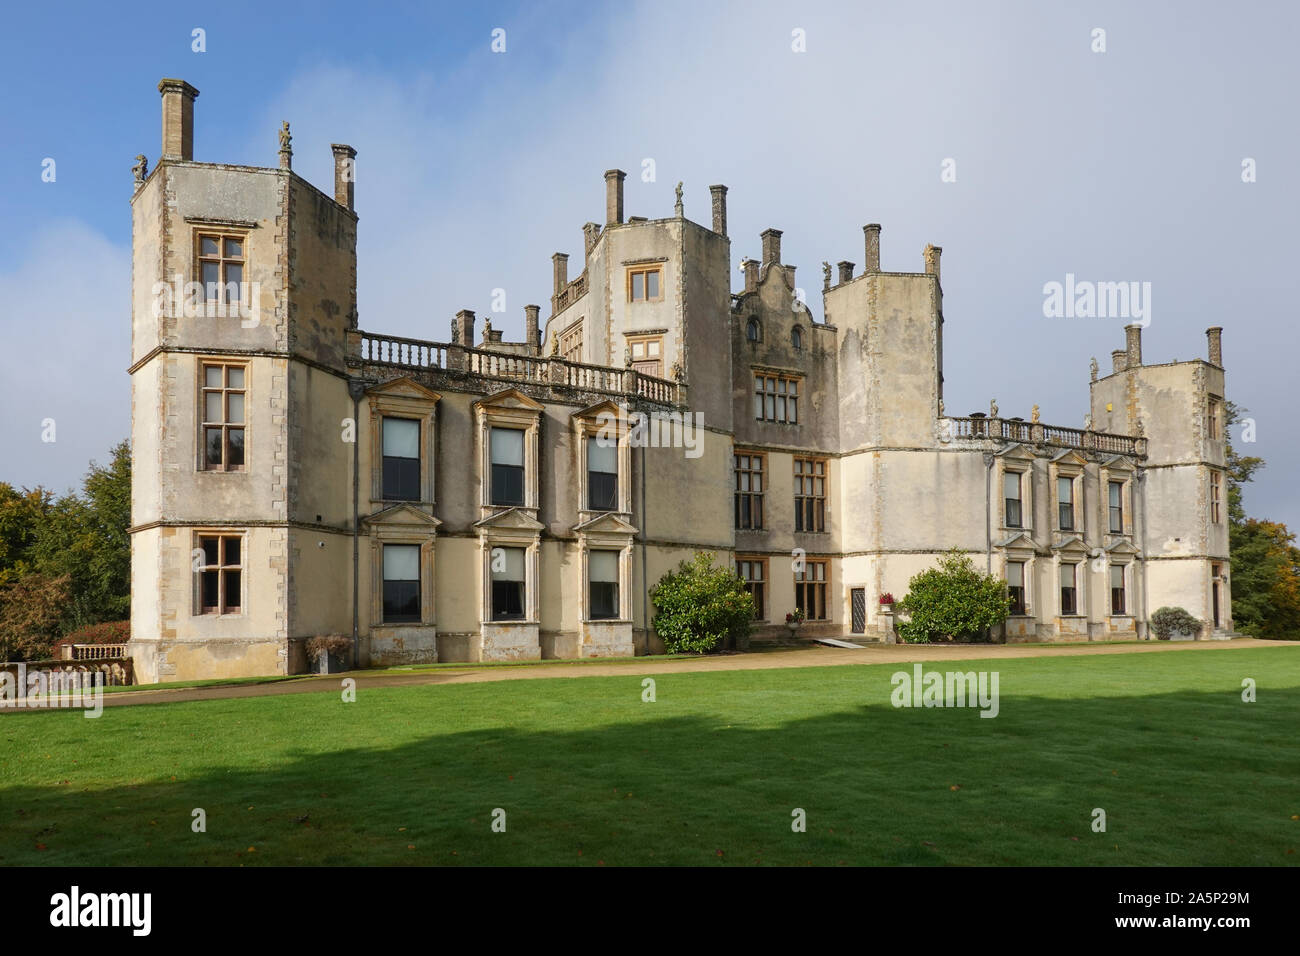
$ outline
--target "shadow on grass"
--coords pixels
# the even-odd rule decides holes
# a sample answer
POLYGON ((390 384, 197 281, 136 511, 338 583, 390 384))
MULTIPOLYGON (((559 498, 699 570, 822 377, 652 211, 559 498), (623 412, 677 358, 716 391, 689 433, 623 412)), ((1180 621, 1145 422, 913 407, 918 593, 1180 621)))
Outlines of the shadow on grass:
POLYGON ((1266 704, 1243 704, 1234 690, 1068 699, 1010 696, 1004 678, 1001 714, 988 720, 971 709, 896 709, 888 704, 888 667, 827 676, 794 687, 767 674, 735 675, 721 694, 700 675, 682 676, 678 697, 642 704, 639 676, 552 681, 385 689, 349 706, 328 694, 131 708, 92 722, 73 714, 26 715, 3 722, 0 865, 330 865, 911 864, 1180 865, 1295 864, 1300 832, 1294 729, 1300 716, 1300 688, 1273 688, 1266 704), (822 712, 807 715, 807 689, 821 686, 826 696, 822 712), (206 812, 206 833, 190 829, 195 807, 206 812), (1106 811, 1106 833, 1091 830, 1095 807, 1106 811), (807 832, 792 831, 795 810, 806 812, 807 832), (494 809, 505 812, 505 832, 493 832, 494 809), (91 746, 108 751, 87 762, 91 746))

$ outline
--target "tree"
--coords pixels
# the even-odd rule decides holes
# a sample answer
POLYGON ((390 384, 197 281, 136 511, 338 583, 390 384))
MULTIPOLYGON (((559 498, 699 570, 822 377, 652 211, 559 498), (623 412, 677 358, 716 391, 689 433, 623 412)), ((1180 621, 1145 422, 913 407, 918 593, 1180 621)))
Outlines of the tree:
POLYGON ((1282 523, 1248 518, 1244 508, 1243 487, 1266 462, 1258 456, 1238 456, 1231 442, 1231 426, 1240 422, 1247 410, 1225 400, 1225 449, 1228 480, 1228 506, 1233 626, 1236 630, 1258 637, 1300 639, 1300 550, 1295 545, 1296 536, 1282 523))
POLYGON ((29 572, 0 589, 0 652, 6 660, 32 660, 49 659, 53 645, 59 634, 60 623, 69 595, 69 579, 65 577, 53 578, 29 572))
POLYGON ((977 571, 970 557, 957 547, 942 555, 937 567, 920 572, 910 579, 908 594, 896 606, 909 617, 898 624, 898 631, 905 641, 918 643, 967 638, 978 638, 1008 618, 1010 601, 1004 580, 977 571))
POLYGON ((677 570, 667 573, 651 590, 649 595, 657 610, 652 625, 670 653, 702 653, 717 648, 724 639, 731 638, 742 644, 748 636, 755 612, 753 600, 744 583, 731 568, 713 565, 714 553, 697 552, 691 561, 681 561, 677 570))

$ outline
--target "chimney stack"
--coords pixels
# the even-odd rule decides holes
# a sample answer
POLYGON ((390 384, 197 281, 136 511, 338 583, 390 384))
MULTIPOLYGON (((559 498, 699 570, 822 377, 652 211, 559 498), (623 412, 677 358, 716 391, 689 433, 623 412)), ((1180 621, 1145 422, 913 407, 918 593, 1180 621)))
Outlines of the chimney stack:
POLYGON ((336 202, 350 211, 354 211, 355 163, 356 150, 347 144, 331 144, 334 157, 334 168, 335 172, 334 193, 336 202))
POLYGON ((727 236, 727 218, 726 195, 728 191, 728 186, 718 184, 709 186, 712 198, 712 229, 717 235, 727 236))
POLYGON ((623 170, 614 169, 605 171, 606 193, 606 226, 624 223, 624 181, 626 174, 623 170))
POLYGON ((1130 324, 1125 327, 1126 337, 1126 366, 1131 369, 1141 367, 1142 363, 1141 343, 1142 327, 1136 324, 1130 324))
POLYGON ((535 354, 540 354, 541 347, 539 317, 540 311, 540 305, 525 305, 525 316, 526 342, 535 354))
POLYGON ((568 254, 558 252, 552 255, 553 263, 554 295, 558 295, 565 287, 568 284, 567 273, 568 254))
POLYGON ((768 228, 761 233, 762 249, 761 263, 763 267, 781 263, 781 241, 782 231, 774 228, 768 228))
POLYGON ((200 92, 182 79, 165 78, 157 85, 162 97, 162 159, 193 161, 193 102, 200 92))
POLYGON ((758 285, 759 269, 759 263, 755 260, 749 259, 745 259, 743 263, 745 283, 745 292, 751 292, 757 289, 758 285))
POLYGON ((470 347, 474 347, 474 337, 475 313, 471 310, 462 310, 457 313, 454 321, 458 332, 457 338, 460 345, 470 347))
POLYGON ((936 279, 940 279, 940 266, 942 247, 927 244, 924 251, 925 273, 934 275, 936 279))
POLYGON ((589 257, 590 253, 596 244, 598 240, 601 228, 598 223, 588 222, 583 226, 584 240, 584 263, 589 257))
POLYGON ((864 274, 880 272, 880 242, 881 224, 873 223, 863 226, 865 242, 865 257, 864 274))
POLYGON ((838 269, 839 284, 844 284, 852 280, 853 276, 853 272, 855 264, 848 261, 841 261, 837 263, 838 269))
POLYGON ((1209 363, 1218 367, 1222 367, 1222 354, 1221 347, 1222 327, 1210 327, 1206 332, 1208 343, 1209 363))
POLYGON ((1126 370, 1126 359, 1127 353, 1123 350, 1114 350, 1112 354, 1113 372, 1120 372, 1126 370))

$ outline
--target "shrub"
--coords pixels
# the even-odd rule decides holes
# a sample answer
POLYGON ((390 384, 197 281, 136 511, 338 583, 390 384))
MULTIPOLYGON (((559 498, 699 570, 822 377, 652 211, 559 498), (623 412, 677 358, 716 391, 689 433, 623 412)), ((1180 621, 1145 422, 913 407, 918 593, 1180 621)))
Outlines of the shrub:
POLYGON ((1152 614, 1150 622, 1152 629, 1159 640, 1169 640, 1175 632, 1197 634, 1203 626, 1203 622, 1196 618, 1183 608, 1166 606, 1158 609, 1152 614))
POLYGON ((348 636, 336 634, 312 637, 306 643, 306 651, 311 659, 318 662, 325 655, 342 656, 352 649, 352 639, 348 636))
POLYGON ((726 638, 733 638, 739 646, 745 646, 755 612, 753 600, 742 581, 731 568, 714 566, 712 552, 697 552, 691 561, 681 561, 677 570, 666 573, 651 590, 649 596, 657 611, 651 625, 670 653, 702 653, 715 649, 726 638))
POLYGON ((905 642, 926 643, 941 639, 981 639, 989 629, 1003 622, 1008 617, 1010 601, 1004 581, 976 570, 970 557, 955 547, 940 558, 938 566, 919 573, 911 578, 908 593, 895 607, 909 616, 896 627, 905 642))
POLYGON ((26 574, 0 589, 0 656, 7 660, 43 660, 51 658, 53 641, 58 637, 59 624, 70 596, 70 578, 66 575, 55 578, 39 574, 26 574))
POLYGON ((83 644, 99 645, 104 644, 124 644, 130 642, 130 620, 104 622, 80 628, 69 633, 55 642, 53 646, 53 657, 59 658, 59 648, 66 645, 83 644))

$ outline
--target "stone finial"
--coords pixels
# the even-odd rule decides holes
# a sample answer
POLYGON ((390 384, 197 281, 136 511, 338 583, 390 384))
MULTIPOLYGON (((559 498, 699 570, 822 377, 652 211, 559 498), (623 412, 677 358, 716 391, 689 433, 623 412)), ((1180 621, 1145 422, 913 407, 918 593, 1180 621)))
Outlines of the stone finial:
POLYGON ((677 218, 682 218, 684 214, 683 195, 683 182, 679 181, 676 185, 675 190, 675 197, 674 212, 677 218))
POLYGON ((1040 422, 1040 408, 1038 404, 1033 404, 1031 411, 1031 422, 1036 424, 1040 422))
POLYGON ((631 368, 633 363, 630 348, 626 347, 625 346, 624 361, 625 368, 631 368))
POLYGON ((938 411, 940 417, 944 416, 945 412, 945 405, 944 401, 941 397, 938 401, 938 411))
POLYGON ((559 337, 558 331, 552 335, 551 342, 551 347, 550 356, 559 356, 559 337))
POLYGON ((990 400, 990 409, 989 416, 996 419, 999 415, 999 410, 996 398, 990 400))
POLYGON ((675 361, 672 366, 671 373, 674 381, 679 384, 684 381, 684 370, 681 364, 675 361))
POLYGON ((1099 368, 1098 362, 1095 356, 1090 359, 1090 381, 1095 382, 1098 380, 1099 368))
POLYGON ((938 280, 940 277, 940 267, 942 248, 928 243, 924 250, 925 273, 934 275, 938 280))
POLYGON ((1083 427, 1085 431, 1092 429, 1093 419, 1091 413, 1084 415, 1084 420, 1083 427))
POLYGON ((485 316, 483 328, 483 337, 486 342, 492 336, 493 329, 490 316, 485 316))
POLYGON ((143 183, 148 174, 147 163, 147 158, 142 154, 137 154, 136 158, 136 163, 132 166, 132 170, 135 185, 138 186, 143 183))
POLYGON ((290 169, 292 155, 290 125, 288 121, 283 121, 280 129, 278 133, 279 143, 279 164, 281 169, 290 169))
POLYGON ((827 261, 822 261, 823 281, 823 291, 828 291, 831 287, 831 279, 832 271, 830 263, 827 261))
POLYGON ((1145 428, 1142 418, 1137 418, 1135 425, 1135 436, 1139 438, 1145 438, 1145 428))

